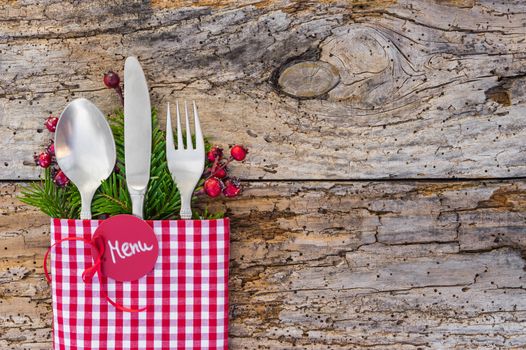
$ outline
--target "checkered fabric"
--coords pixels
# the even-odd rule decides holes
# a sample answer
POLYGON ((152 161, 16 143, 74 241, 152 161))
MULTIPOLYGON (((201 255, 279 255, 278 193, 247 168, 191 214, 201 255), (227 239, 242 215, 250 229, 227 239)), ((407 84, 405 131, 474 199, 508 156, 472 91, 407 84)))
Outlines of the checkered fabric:
MULTIPOLYGON (((159 256, 153 271, 135 282, 120 282, 105 278, 101 281, 96 275, 90 283, 84 283, 81 276, 83 271, 92 265, 91 248, 82 241, 64 241, 54 247, 51 253, 52 290, 54 321, 53 333, 55 350, 114 349, 166 350, 175 349, 227 349, 229 228, 229 219, 210 220, 147 221, 153 228, 159 242, 159 256), (146 311, 131 313, 118 310, 101 297, 100 282, 110 298, 126 307, 139 308, 149 305, 146 311)), ((67 237, 78 237, 90 240, 100 221, 51 219, 51 244, 67 237)))

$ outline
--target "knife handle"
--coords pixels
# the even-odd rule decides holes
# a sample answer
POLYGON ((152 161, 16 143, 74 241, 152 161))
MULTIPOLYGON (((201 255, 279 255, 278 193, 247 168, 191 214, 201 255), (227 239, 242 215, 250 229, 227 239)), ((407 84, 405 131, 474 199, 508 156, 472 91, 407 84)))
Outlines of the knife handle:
POLYGON ((133 215, 134 215, 141 219, 143 218, 143 212, 144 194, 130 194, 130 195, 132 202, 132 211, 133 215))

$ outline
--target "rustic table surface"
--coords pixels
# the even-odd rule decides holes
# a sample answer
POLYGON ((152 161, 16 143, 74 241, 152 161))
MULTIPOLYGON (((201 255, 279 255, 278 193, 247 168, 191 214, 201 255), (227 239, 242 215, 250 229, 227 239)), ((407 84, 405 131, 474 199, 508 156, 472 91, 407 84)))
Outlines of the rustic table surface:
POLYGON ((233 219, 230 291, 230 349, 526 349, 526 3, 522 0, 467 0, 227 1, 153 0, 149 2, 11 1, 0 1, 0 349, 51 349, 51 292, 43 277, 42 259, 49 242, 49 219, 15 199, 23 185, 38 178, 39 170, 33 165, 32 154, 46 143, 50 135, 41 128, 47 114, 60 112, 68 101, 80 95, 91 99, 105 112, 111 112, 120 102, 101 82, 102 74, 110 68, 122 73, 124 57, 138 55, 150 83, 153 104, 164 114, 166 102, 184 98, 198 100, 203 127, 219 145, 237 141, 251 147, 247 165, 235 168, 247 187, 241 199, 214 202, 211 207, 227 209, 233 219))

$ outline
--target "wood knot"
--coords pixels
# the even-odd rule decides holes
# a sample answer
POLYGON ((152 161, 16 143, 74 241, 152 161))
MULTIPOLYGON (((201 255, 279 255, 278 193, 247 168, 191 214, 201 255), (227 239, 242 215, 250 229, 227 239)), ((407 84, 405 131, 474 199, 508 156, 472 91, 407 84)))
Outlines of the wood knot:
POLYGON ((407 95, 421 82, 413 77, 414 71, 412 65, 393 43, 389 36, 381 30, 367 26, 353 24, 338 30, 321 45, 321 51, 320 60, 330 63, 337 69, 340 75, 340 82, 335 88, 331 90, 328 96, 330 100, 345 101, 354 107, 365 109, 383 109, 386 105, 407 95))
POLYGON ((338 84, 340 79, 338 70, 332 65, 323 61, 304 61, 290 65, 282 70, 277 82, 279 89, 285 93, 294 97, 307 99, 318 97, 327 93, 338 84))
POLYGON ((505 88, 502 86, 495 86, 485 91, 486 98, 494 101, 504 106, 511 106, 512 104, 511 98, 509 90, 505 88))

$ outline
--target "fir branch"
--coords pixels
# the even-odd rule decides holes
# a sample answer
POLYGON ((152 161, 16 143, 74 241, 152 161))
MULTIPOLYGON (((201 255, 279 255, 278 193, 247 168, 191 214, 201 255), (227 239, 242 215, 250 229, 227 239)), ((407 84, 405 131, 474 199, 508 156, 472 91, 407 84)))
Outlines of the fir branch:
MULTIPOLYGON (((156 110, 152 110, 152 150, 150 174, 150 179, 145 197, 144 210, 144 218, 150 220, 158 220, 173 219, 178 217, 181 203, 179 192, 168 169, 165 152, 165 133, 160 129, 156 110)), ((94 218, 131 213, 131 200, 127 189, 125 176, 124 139, 124 116, 122 110, 117 110, 114 114, 107 116, 115 140, 117 159, 115 169, 108 179, 104 180, 94 196, 91 209, 94 218)), ((78 218, 81 204, 80 195, 76 187, 72 183, 62 188, 57 186, 51 177, 51 172, 49 168, 44 170, 44 177, 41 182, 30 184, 21 191, 20 201, 36 207, 49 216, 56 218, 78 218)), ((218 218, 223 217, 224 213, 209 213, 207 208, 202 214, 194 210, 194 218, 218 218)), ((201 179, 197 186, 196 193, 202 188, 205 179, 201 179)), ((206 151, 210 150, 210 144, 205 140, 206 151)))
POLYGON ((22 202, 38 208, 50 217, 65 218, 74 218, 79 216, 80 210, 80 195, 77 189, 73 186, 69 185, 63 188, 56 186, 51 178, 51 171, 49 167, 44 170, 44 178, 39 182, 35 182, 26 187, 21 190, 21 194, 19 198, 22 202))

